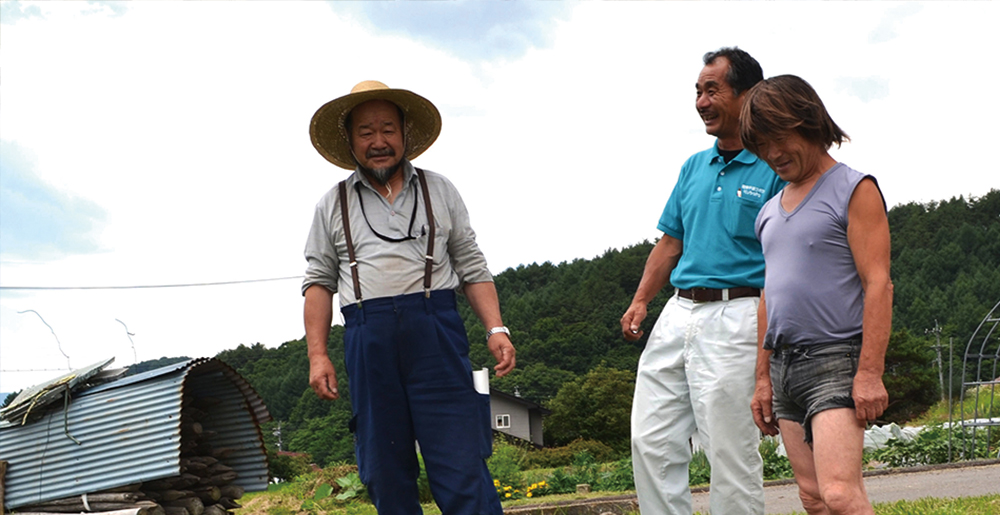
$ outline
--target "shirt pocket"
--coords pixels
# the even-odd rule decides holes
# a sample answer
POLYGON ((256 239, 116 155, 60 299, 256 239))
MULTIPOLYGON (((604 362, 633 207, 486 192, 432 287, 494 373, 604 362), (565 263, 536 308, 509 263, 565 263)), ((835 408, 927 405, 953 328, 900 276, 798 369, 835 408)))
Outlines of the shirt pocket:
MULTIPOLYGON (((448 243, 450 235, 450 228, 441 224, 435 216, 433 255, 433 261, 436 267, 449 260, 449 254, 448 243)), ((421 235, 416 241, 418 247, 421 263, 427 254, 427 246, 430 233, 428 226, 425 223, 421 225, 421 235)))
POLYGON ((736 198, 733 209, 731 211, 728 226, 731 237, 745 239, 756 240, 755 227, 755 222, 758 214, 763 205, 762 199, 755 197, 744 195, 736 198))

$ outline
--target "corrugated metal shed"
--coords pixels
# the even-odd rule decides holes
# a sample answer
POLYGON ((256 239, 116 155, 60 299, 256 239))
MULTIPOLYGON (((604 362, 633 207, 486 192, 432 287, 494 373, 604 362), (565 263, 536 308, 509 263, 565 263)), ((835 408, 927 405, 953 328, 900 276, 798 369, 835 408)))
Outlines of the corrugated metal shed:
POLYGON ((50 381, 25 389, 7 406, 0 410, 0 427, 4 427, 6 422, 23 424, 31 418, 33 410, 43 411, 44 407, 58 400, 62 400, 66 391, 75 391, 88 382, 91 378, 99 373, 115 359, 111 358, 86 367, 72 371, 50 381))
POLYGON ((205 358, 187 361, 74 393, 66 412, 61 401, 49 407, 42 418, 24 425, 0 427, 0 459, 9 461, 6 479, 5 508, 10 509, 65 497, 98 491, 179 474, 182 439, 181 406, 200 399, 211 399, 215 404, 202 422, 204 429, 217 432, 212 444, 233 450, 221 461, 239 473, 234 482, 249 491, 265 490, 269 479, 266 454, 259 425, 272 419, 261 399, 247 382, 229 366, 218 360, 205 358))

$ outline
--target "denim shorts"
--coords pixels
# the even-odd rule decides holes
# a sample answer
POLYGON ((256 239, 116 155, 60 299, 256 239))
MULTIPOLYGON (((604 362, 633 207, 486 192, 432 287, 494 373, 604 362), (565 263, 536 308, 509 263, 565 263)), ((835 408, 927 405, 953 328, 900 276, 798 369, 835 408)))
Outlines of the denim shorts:
POLYGON ((805 442, 812 443, 811 419, 814 415, 824 410, 855 407, 852 395, 853 380, 856 374, 861 348, 861 338, 836 342, 785 346, 775 349, 770 358, 770 372, 773 391, 772 408, 776 418, 789 420, 800 423, 805 431, 805 442))

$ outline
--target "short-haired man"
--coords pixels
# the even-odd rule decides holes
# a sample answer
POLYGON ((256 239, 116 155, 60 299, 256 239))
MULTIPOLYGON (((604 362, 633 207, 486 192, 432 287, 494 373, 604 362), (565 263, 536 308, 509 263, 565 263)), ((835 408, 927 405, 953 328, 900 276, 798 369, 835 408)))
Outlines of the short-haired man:
POLYGON ((495 287, 470 225, 467 210, 455 187, 444 176, 416 168, 409 162, 433 144, 441 129, 440 113, 430 101, 408 90, 392 89, 377 81, 364 81, 349 94, 325 104, 314 114, 309 133, 319 153, 337 166, 356 171, 319 200, 304 254, 308 263, 303 287, 305 328, 310 366, 310 385, 321 399, 338 399, 337 376, 326 349, 332 318, 332 294, 338 291, 346 329, 344 338, 359 474, 380 514, 421 514, 417 484, 419 468, 414 441, 419 442, 433 496, 444 515, 503 514, 500 502, 485 462, 492 450, 489 397, 474 390, 466 329, 456 309, 455 290, 462 290, 487 330, 487 346, 497 360, 496 375, 503 376, 515 367, 515 351, 501 317, 495 287))
POLYGON ((762 462, 758 449, 760 436, 747 406, 753 393, 756 346, 756 313, 764 275, 764 264, 759 243, 753 233, 753 221, 763 204, 785 185, 764 162, 743 148, 739 136, 739 114, 746 91, 763 78, 759 63, 739 48, 725 48, 706 54, 696 86, 696 106, 708 134, 717 137, 714 147, 691 156, 683 166, 657 227, 664 233, 649 255, 640 284, 620 324, 625 338, 633 341, 642 337, 641 323, 646 316, 648 303, 669 282, 677 289, 654 324, 638 365, 631 423, 634 474, 640 508, 643 513, 688 515, 692 512, 688 470, 692 454, 690 440, 696 431, 711 465, 711 512, 721 514, 762 514, 764 509, 762 462))
POLYGON ((888 398, 882 380, 885 353, 891 329, 890 236, 884 201, 874 177, 856 171, 830 157, 829 148, 849 138, 833 121, 813 87, 797 76, 783 75, 761 82, 748 93, 741 116, 741 138, 746 148, 763 158, 789 185, 763 207, 756 222, 756 232, 762 243, 766 266, 765 294, 761 298, 758 325, 760 345, 752 410, 758 427, 767 434, 782 434, 804 507, 809 514, 873 514, 864 488, 861 468, 865 422, 874 420, 887 408, 888 398))

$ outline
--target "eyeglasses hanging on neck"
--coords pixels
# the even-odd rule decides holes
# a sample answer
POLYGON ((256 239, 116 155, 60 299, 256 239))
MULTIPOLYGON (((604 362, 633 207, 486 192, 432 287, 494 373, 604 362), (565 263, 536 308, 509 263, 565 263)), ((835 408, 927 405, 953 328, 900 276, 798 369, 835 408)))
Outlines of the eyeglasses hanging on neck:
MULTIPOLYGON (((425 234, 425 230, 421 229, 421 234, 417 236, 412 235, 412 230, 414 225, 416 212, 417 212, 418 196, 415 191, 413 209, 410 218, 409 226, 407 232, 407 236, 400 238, 395 238, 383 235, 374 229, 369 220, 365 211, 363 196, 361 193, 361 182, 356 182, 355 187, 362 213, 367 225, 376 236, 384 241, 397 243, 416 239, 425 234)), ((415 184, 412 188, 416 189, 415 184)))

